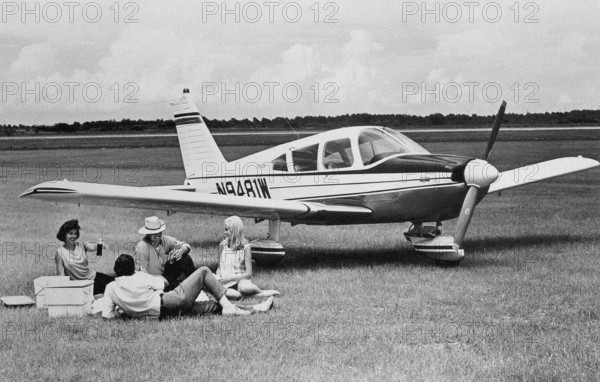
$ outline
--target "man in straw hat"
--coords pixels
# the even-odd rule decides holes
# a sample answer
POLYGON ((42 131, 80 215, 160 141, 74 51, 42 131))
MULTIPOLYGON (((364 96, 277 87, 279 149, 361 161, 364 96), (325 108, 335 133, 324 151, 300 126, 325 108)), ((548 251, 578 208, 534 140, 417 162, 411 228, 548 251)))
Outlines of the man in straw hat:
POLYGON ((166 228, 164 221, 155 216, 145 218, 145 225, 138 230, 139 233, 145 235, 143 239, 137 243, 134 254, 135 258, 138 262, 138 269, 146 273, 157 276, 162 276, 166 282, 165 292, 175 289, 179 284, 181 279, 189 277, 196 269, 193 260, 189 254, 191 249, 188 243, 180 241, 172 237, 163 234, 166 228))

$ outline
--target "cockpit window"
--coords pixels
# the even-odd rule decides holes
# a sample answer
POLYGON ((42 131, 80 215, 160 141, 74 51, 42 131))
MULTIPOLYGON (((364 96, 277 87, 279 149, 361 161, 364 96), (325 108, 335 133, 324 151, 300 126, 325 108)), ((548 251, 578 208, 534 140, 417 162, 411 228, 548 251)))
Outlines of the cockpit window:
POLYGON ((391 135, 408 149, 408 152, 415 154, 430 154, 430 152, 414 141, 402 134, 397 131, 390 128, 384 127, 385 132, 391 135))
POLYGON ((286 160, 286 155, 284 154, 277 158, 272 161, 273 170, 279 171, 283 171, 288 172, 286 160))
POLYGON ((354 162, 351 146, 351 142, 349 138, 343 138, 325 143, 323 151, 323 166, 327 169, 346 168, 352 166, 354 162))
POLYGON ((316 171, 317 169, 317 163, 318 145, 313 145, 292 151, 292 158, 295 172, 316 171))
POLYGON ((403 135, 392 130, 385 130, 393 133, 389 135, 377 129, 370 129, 364 131, 359 137, 359 149, 363 163, 366 165, 376 162, 389 156, 397 154, 416 153, 423 154, 428 152, 418 144, 403 135))

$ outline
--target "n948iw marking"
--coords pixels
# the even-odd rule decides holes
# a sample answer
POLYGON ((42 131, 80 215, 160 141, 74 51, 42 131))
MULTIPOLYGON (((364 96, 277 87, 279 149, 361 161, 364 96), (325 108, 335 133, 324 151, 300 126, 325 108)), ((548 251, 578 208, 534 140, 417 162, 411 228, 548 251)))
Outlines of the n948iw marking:
POLYGON ((266 178, 258 178, 254 179, 242 180, 216 183, 217 192, 221 195, 248 196, 246 197, 258 198, 271 199, 270 191, 267 184, 266 178))

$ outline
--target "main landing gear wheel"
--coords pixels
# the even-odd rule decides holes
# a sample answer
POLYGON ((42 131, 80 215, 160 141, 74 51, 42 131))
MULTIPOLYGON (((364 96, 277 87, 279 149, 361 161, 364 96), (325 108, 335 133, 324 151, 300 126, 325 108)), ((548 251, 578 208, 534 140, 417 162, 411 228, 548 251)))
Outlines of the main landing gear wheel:
POLYGON ((283 246, 278 242, 274 240, 270 239, 259 239, 251 242, 252 259, 259 265, 270 267, 276 266, 284 259, 285 255, 285 250, 283 246))
POLYGON ((258 263, 256 264, 273 267, 279 264, 285 256, 285 250, 279 241, 280 239, 280 227, 281 223, 280 220, 269 220, 269 233, 267 238, 252 241, 251 243, 252 258, 258 263))

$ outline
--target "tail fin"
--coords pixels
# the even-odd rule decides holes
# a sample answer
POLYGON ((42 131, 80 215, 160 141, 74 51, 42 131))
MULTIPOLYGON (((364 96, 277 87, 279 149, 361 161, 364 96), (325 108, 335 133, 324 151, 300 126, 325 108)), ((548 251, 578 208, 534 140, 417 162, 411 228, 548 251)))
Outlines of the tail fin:
POLYGON ((173 108, 174 120, 177 128, 177 132, 186 175, 187 178, 198 176, 202 174, 203 163, 213 163, 220 167, 221 163, 225 163, 226 161, 192 100, 188 89, 184 89, 182 98, 170 103, 173 108))

